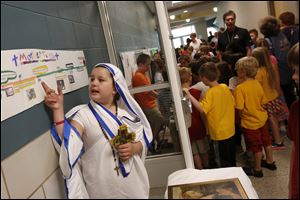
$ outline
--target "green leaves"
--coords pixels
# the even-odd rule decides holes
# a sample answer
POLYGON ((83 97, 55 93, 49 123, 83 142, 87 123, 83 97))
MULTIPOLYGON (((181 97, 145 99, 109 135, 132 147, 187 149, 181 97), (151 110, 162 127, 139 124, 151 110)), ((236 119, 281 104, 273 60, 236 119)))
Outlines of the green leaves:
POLYGON ((132 142, 134 141, 136 134, 133 132, 128 133, 127 125, 126 124, 122 124, 118 130, 118 132, 117 136, 116 136, 110 141, 113 146, 116 147, 116 146, 132 142))

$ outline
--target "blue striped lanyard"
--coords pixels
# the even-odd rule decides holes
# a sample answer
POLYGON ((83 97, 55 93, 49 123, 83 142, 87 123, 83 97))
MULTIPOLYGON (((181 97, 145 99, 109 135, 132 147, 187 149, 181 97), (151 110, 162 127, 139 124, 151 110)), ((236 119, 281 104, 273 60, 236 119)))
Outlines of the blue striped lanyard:
MULTIPOLYGON (((112 138, 116 136, 114 134, 103 120, 96 111, 91 104, 90 102, 88 105, 90 109, 96 118, 99 123, 109 135, 111 139, 112 138)), ((119 125, 123 124, 118 120, 116 116, 113 115, 110 111, 100 104, 96 103, 102 108, 115 120, 116 120, 119 125)), ((119 158, 119 166, 121 170, 123 177, 126 177, 130 174, 128 173, 127 173, 123 164, 119 158)), ((103 134, 105 134, 104 132, 103 134)))

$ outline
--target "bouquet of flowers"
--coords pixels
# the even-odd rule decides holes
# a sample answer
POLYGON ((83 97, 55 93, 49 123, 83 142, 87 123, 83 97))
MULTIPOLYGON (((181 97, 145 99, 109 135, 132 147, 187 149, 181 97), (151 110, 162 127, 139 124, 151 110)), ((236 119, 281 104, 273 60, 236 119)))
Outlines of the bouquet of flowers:
POLYGON ((110 142, 111 142, 111 144, 115 147, 119 145, 131 142, 133 142, 136 136, 137 135, 133 132, 128 133, 130 132, 128 132, 127 126, 126 124, 122 124, 118 130, 118 134, 113 138, 112 138, 110 142))

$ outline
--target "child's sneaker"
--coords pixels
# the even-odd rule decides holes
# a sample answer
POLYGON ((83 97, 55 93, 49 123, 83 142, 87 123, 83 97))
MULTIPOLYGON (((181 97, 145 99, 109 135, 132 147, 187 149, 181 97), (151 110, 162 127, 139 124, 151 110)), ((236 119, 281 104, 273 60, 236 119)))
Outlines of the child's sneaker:
POLYGON ((272 144, 272 149, 277 150, 283 150, 287 148, 285 146, 282 141, 280 144, 278 144, 274 142, 272 144))
POLYGON ((243 167, 244 172, 249 176, 254 176, 259 178, 263 177, 263 173, 262 170, 258 171, 257 172, 254 168, 250 167, 243 167))
POLYGON ((273 171, 277 169, 277 166, 275 165, 275 161, 274 161, 271 163, 270 164, 265 161, 267 160, 262 160, 261 163, 261 167, 263 167, 273 171))

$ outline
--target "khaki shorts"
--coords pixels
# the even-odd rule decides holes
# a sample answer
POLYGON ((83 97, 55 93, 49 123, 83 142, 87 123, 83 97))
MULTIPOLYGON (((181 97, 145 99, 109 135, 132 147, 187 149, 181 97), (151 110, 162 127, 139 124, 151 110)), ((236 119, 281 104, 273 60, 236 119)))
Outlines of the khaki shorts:
POLYGON ((191 145, 192 145, 192 151, 193 155, 198 154, 203 154, 208 152, 209 150, 209 146, 207 137, 204 138, 200 140, 193 141, 191 145))
POLYGON ((154 140, 157 137, 159 132, 162 127, 164 121, 162 115, 159 110, 156 107, 151 109, 143 108, 142 109, 148 120, 150 124, 153 134, 154 140))

